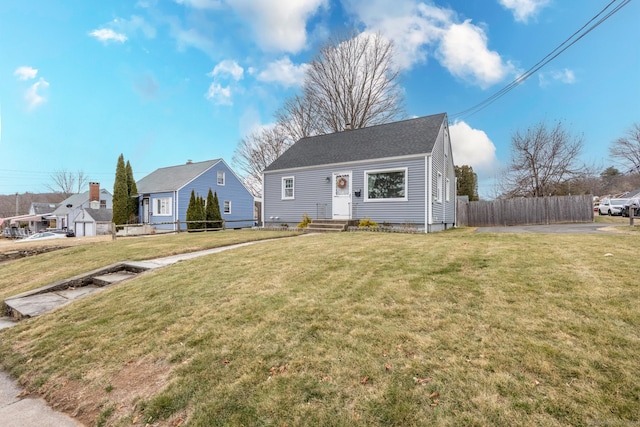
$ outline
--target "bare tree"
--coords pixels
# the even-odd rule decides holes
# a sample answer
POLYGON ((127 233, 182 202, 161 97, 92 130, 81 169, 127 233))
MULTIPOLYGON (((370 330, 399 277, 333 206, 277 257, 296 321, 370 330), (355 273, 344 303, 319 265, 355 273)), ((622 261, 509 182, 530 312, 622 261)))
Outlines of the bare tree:
POLYGON ((297 95, 286 100, 284 106, 276 112, 275 116, 279 127, 285 132, 292 141, 296 141, 302 138, 315 135, 322 133, 318 119, 318 116, 312 103, 309 99, 303 96, 297 95))
POLYGON ((322 47, 307 69, 302 93, 288 99, 275 115, 277 126, 258 131, 242 139, 235 150, 233 160, 245 174, 245 184, 256 196, 262 193, 262 171, 293 143, 302 138, 327 133, 343 131, 348 123, 354 129, 389 122, 401 117, 404 113, 397 69, 393 65, 393 44, 379 34, 352 32, 341 38, 331 39, 322 47))
POLYGON ((75 192, 80 193, 87 187, 89 181, 89 177, 82 170, 78 170, 76 174, 77 188, 76 186, 77 191, 75 192))
POLYGON ((365 33, 357 34, 351 32, 346 37, 329 39, 309 66, 303 89, 304 99, 313 110, 318 121, 319 133, 341 132, 348 123, 353 129, 390 122, 402 115, 401 98, 398 69, 393 66, 393 44, 380 34, 365 33))
POLYGON ((522 196, 535 197, 562 194, 567 191, 566 184, 572 179, 580 176, 582 166, 578 160, 583 147, 583 141, 582 136, 571 135, 564 127, 560 120, 550 129, 543 121, 523 132, 517 131, 512 135, 511 160, 502 183, 505 196, 510 197, 522 196))
POLYGON ((611 143, 609 150, 610 156, 614 159, 620 161, 624 168, 623 173, 632 172, 640 172, 640 123, 634 123, 631 128, 627 131, 626 136, 617 139, 611 143))
POLYGON ((46 186, 50 191, 63 194, 67 197, 72 194, 81 192, 88 182, 88 177, 81 169, 75 174, 69 172, 65 169, 55 171, 53 175, 50 176, 52 182, 46 186))
POLYGON ((244 184, 251 191, 254 196, 260 196, 262 192, 262 171, 284 152, 293 142, 289 137, 285 129, 277 125, 270 128, 264 128, 254 132, 241 140, 235 151, 233 158, 233 162, 238 165, 244 177, 244 184))

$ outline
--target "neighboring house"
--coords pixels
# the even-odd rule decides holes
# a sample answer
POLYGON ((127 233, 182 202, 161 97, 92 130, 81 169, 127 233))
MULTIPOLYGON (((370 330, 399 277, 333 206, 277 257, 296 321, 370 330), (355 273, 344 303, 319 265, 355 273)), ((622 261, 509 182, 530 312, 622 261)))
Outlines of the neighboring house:
POLYGON ((72 219, 73 229, 76 237, 103 235, 107 235, 112 233, 112 220, 113 216, 112 209, 102 208, 83 208, 78 211, 76 216, 72 219))
POLYGON ((263 171, 263 218, 265 226, 296 225, 306 212, 312 219, 370 219, 381 224, 412 226, 426 232, 440 231, 454 226, 456 221, 456 191, 454 161, 452 156, 447 115, 444 113, 402 121, 300 139, 263 171))
POLYGON ((81 224, 83 235, 88 236, 95 236, 98 230, 97 222, 94 222, 92 226, 87 227, 81 212, 86 209, 102 210, 106 213, 100 214, 100 218, 104 218, 108 211, 110 212, 112 208, 112 195, 106 189, 100 189, 100 184, 96 182, 91 182, 89 191, 82 193, 73 195, 61 202, 58 208, 53 212, 53 216, 55 216, 57 229, 69 229, 75 231, 75 222, 77 218, 81 218, 79 224, 81 224), (87 233, 86 230, 90 230, 91 234, 87 233))
POLYGON ((25 219, 29 222, 29 229, 31 233, 35 233, 55 225, 55 221, 51 221, 54 219, 53 212, 59 207, 59 203, 33 202, 32 201, 29 212, 29 216, 25 219))
POLYGON ((202 162, 187 162, 186 164, 158 169, 140 180, 136 183, 139 201, 139 215, 142 223, 152 225, 155 229, 164 230, 178 230, 178 222, 181 230, 186 230, 186 213, 189 203, 192 190, 199 196, 206 199, 210 189, 217 194, 221 214, 227 228, 235 228, 250 227, 254 225, 254 198, 238 177, 222 159, 216 159, 202 162))

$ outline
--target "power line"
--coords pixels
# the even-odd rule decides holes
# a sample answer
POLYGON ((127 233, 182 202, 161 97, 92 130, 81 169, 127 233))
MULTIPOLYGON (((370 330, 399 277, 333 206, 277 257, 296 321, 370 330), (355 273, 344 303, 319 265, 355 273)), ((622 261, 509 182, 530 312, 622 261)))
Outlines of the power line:
POLYGON ((498 91, 481 102, 461 112, 450 115, 451 119, 455 118, 460 119, 466 118, 471 116, 482 110, 509 92, 522 83, 543 67, 561 54, 616 13, 625 6, 632 0, 624 0, 610 11, 605 14, 606 10, 619 0, 613 0, 608 4, 597 14, 552 51, 525 72, 510 83, 498 91))

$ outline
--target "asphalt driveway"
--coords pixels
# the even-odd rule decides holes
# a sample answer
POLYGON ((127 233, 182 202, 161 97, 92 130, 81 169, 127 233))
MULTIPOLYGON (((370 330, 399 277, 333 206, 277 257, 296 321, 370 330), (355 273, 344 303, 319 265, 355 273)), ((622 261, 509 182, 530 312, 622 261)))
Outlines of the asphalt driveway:
POLYGON ((476 230, 477 233, 536 233, 559 234, 609 234, 616 233, 610 227, 620 224, 586 223, 571 223, 568 224, 533 225, 497 227, 478 227, 476 230))

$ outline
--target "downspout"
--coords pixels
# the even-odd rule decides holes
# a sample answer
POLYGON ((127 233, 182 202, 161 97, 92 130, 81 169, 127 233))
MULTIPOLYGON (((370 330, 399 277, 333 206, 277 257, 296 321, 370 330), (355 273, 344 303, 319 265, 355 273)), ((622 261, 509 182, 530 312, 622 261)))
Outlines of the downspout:
POLYGON ((432 172, 432 158, 429 154, 426 159, 426 165, 427 183, 425 193, 426 200, 427 206, 427 211, 425 229, 425 234, 431 231, 430 227, 433 221, 432 212, 432 207, 433 203, 432 198, 432 187, 433 183, 432 172))
POLYGON ((261 222, 263 223, 258 225, 262 228, 266 228, 265 225, 265 219, 266 221, 265 212, 265 204, 266 200, 265 193, 265 175, 263 171, 262 178, 262 193, 261 214, 261 222))
POLYGON ((178 194, 178 190, 175 190, 174 193, 175 207, 176 217, 177 223, 174 223, 173 227, 173 231, 177 231, 179 228, 179 220, 180 222, 179 213, 179 205, 178 194))
POLYGON ((456 228, 457 226, 457 184, 458 178, 456 177, 454 177, 454 220, 453 227, 456 228))

